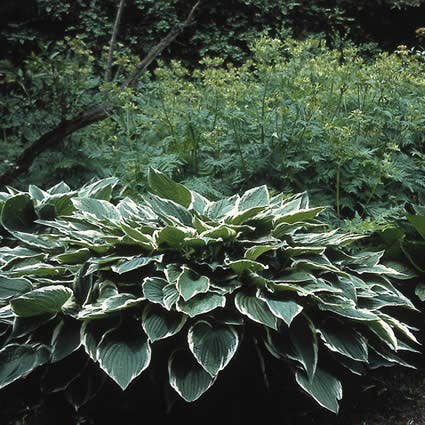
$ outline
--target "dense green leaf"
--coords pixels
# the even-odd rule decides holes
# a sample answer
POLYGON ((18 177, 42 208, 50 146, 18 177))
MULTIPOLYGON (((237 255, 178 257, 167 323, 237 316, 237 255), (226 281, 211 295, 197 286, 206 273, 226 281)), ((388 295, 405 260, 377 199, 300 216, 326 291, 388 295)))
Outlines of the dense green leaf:
POLYGON ((425 215, 413 215, 409 214, 408 213, 407 218, 412 224, 418 232, 422 237, 424 240, 425 238, 425 215))

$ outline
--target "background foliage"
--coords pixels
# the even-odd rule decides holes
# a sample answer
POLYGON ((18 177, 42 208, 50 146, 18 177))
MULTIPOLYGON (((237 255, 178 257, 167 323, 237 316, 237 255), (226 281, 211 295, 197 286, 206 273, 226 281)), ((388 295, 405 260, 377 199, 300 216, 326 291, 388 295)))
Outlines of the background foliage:
MULTIPOLYGON (((311 33, 324 32, 329 43, 337 42, 340 37, 347 37, 359 42, 377 41, 386 47, 393 47, 405 40, 414 40, 414 30, 421 25, 420 14, 416 7, 424 8, 422 0, 381 0, 372 2, 347 0, 282 1, 278 0, 220 0, 203 4, 195 28, 184 35, 177 44, 170 48, 168 55, 193 62, 198 56, 217 55, 232 61, 240 61, 246 56, 248 44, 254 40, 260 32, 266 32, 273 36, 290 33, 298 37, 311 33)), ((39 42, 60 39, 65 35, 86 35, 92 47, 97 48, 108 43, 117 2, 110 0, 22 0, 16 1, 4 0, 0 6, 0 25, 4 25, 0 35, 0 45, 9 57, 17 59, 36 47, 39 42)), ((166 1, 138 0, 129 0, 124 17, 124 27, 119 38, 140 54, 144 52, 162 36, 186 13, 189 6, 187 1, 179 0, 166 1)))
POLYGON ((403 202, 423 203, 425 179, 424 156, 424 128, 425 85, 422 76, 425 66, 420 51, 398 50, 394 54, 382 53, 372 57, 363 57, 360 49, 346 42, 342 48, 329 49, 321 39, 309 39, 300 43, 290 38, 284 42, 264 36, 251 45, 251 58, 239 66, 224 64, 222 58, 205 58, 193 72, 179 62, 161 66, 139 83, 137 90, 114 90, 123 74, 134 66, 136 59, 124 49, 115 55, 117 80, 111 84, 103 84, 100 77, 104 59, 95 60, 94 54, 81 38, 69 39, 46 48, 43 54, 31 56, 20 69, 9 68, 5 85, 10 94, 2 100, 3 114, 3 170, 13 156, 51 127, 108 94, 121 106, 106 120, 78 133, 36 162, 27 181, 39 184, 53 183, 72 174, 72 184, 79 184, 89 177, 117 175, 125 185, 128 194, 136 195, 144 190, 148 166, 153 166, 172 175, 202 193, 214 197, 230 194, 254 184, 268 183, 277 190, 289 193, 307 189, 316 203, 334 206, 333 219, 349 219, 350 230, 371 231, 401 214, 403 202))

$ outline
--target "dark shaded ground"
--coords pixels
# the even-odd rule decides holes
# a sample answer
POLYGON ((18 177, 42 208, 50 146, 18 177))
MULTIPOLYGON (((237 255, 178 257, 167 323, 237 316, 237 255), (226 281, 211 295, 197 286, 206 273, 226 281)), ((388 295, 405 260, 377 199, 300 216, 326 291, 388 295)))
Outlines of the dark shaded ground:
POLYGON ((341 416, 332 423, 340 425, 425 425, 425 372, 422 370, 399 370, 394 369, 372 375, 371 379, 365 379, 361 386, 361 392, 357 395, 357 399, 344 400, 341 416))
MULTIPOLYGON (((370 372, 366 377, 360 377, 347 373, 331 360, 325 366, 342 380, 344 393, 339 415, 335 416, 321 408, 302 391, 294 381, 293 374, 286 365, 271 356, 264 358, 266 367, 265 374, 261 369, 258 354, 252 341, 248 338, 243 340, 236 358, 219 376, 216 382, 203 397, 193 404, 187 404, 169 387, 167 365, 169 351, 165 345, 174 343, 166 340, 153 346, 151 366, 123 392, 120 388, 102 373, 87 357, 82 349, 63 361, 46 369, 38 370, 25 379, 0 390, 0 425, 159 425, 163 424, 200 425, 420 425, 425 425, 425 358, 423 354, 404 356, 406 361, 417 365, 417 370, 398 367, 384 368, 370 372), (81 404, 81 400, 104 382, 94 398, 77 411, 70 403, 81 404), (69 387, 74 389, 65 396, 63 392, 51 393, 52 388, 60 388, 64 382, 72 382, 69 387), (78 374, 78 379, 71 381, 78 374)), ((423 317, 417 316, 413 324, 419 325, 423 317)), ((422 330, 418 339, 424 344, 425 336, 422 330)))
POLYGON ((38 377, 33 377, 24 384, 17 385, 3 391, 0 401, 0 425, 134 425, 144 423, 212 424, 222 423, 226 425, 240 424, 297 425, 425 425, 425 371, 407 370, 393 368, 373 373, 367 378, 346 382, 344 386, 345 395, 339 416, 331 415, 317 408, 302 394, 288 387, 278 394, 265 392, 254 386, 249 393, 242 388, 248 384, 244 378, 235 385, 230 385, 231 391, 227 392, 223 385, 218 385, 205 399, 194 405, 189 406, 177 401, 168 415, 165 413, 166 407, 155 395, 155 387, 152 392, 147 388, 130 389, 127 393, 122 393, 113 386, 108 385, 98 396, 78 413, 66 402, 62 394, 41 397, 37 392, 38 377), (239 386, 240 392, 234 392, 239 386), (25 388, 26 396, 21 392, 25 388))

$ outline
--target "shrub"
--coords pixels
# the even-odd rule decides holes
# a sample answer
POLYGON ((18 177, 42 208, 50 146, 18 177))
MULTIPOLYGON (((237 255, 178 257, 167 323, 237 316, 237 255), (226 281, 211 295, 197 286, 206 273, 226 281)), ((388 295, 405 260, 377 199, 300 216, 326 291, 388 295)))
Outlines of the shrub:
MULTIPOLYGON (((0 123, 4 130, 1 136, 0 171, 7 169, 13 157, 48 130, 108 94, 121 108, 105 121, 73 135, 61 145, 42 155, 34 164, 25 182, 48 185, 61 179, 69 179, 73 185, 80 186, 90 177, 118 176, 131 196, 144 191, 149 166, 162 170, 204 195, 216 198, 246 189, 247 182, 257 185, 266 184, 287 194, 308 190, 314 203, 334 206, 337 217, 353 219, 358 214, 355 228, 366 231, 403 214, 401 206, 406 201, 418 204, 424 196, 425 170, 423 164, 425 86, 422 77, 425 64, 417 55, 382 54, 369 61, 361 59, 359 50, 347 44, 342 50, 328 50, 322 40, 282 41, 263 37, 252 46, 252 58, 239 67, 225 66, 221 59, 204 59, 194 72, 176 62, 158 67, 153 78, 146 77, 133 92, 114 90, 115 84, 103 84, 98 72, 102 62, 93 61, 93 54, 81 38, 52 46, 41 55, 31 57, 22 69, 8 72, 5 81, 6 94, 0 102, 0 123), (370 227, 364 224, 370 218, 370 227)), ((115 60, 119 68, 117 83, 136 62, 132 56, 120 49, 115 60)))
POLYGON ((28 192, 11 191, 0 195, 1 222, 4 229, 4 244, 0 251, 0 295, 1 351, 0 387, 5 386, 27 374, 40 365, 58 362, 83 346, 86 354, 124 390, 150 365, 152 350, 162 339, 172 338, 168 358, 169 383, 185 401, 193 402, 209 389, 235 355, 242 338, 256 338, 259 346, 290 367, 299 386, 325 408, 337 413, 342 393, 341 383, 335 375, 335 364, 357 374, 381 365, 406 364, 397 353, 406 350, 414 351, 415 338, 408 326, 397 318, 398 309, 413 309, 413 305, 389 281, 400 273, 379 263, 383 252, 365 252, 349 255, 341 248, 361 237, 327 229, 316 217, 324 208, 311 208, 305 193, 287 197, 280 194, 271 196, 266 186, 255 187, 244 193, 212 202, 152 169, 149 175, 150 192, 139 205, 126 197, 115 203, 110 201, 115 179, 100 181, 73 192, 63 182, 47 191, 31 186, 28 192))
MULTIPOLYGON (((82 38, 79 37, 44 46, 38 54, 31 54, 19 68, 6 61, 0 61, 0 89, 2 93, 0 104, 0 125, 2 129, 1 141, 2 153, 0 157, 0 173, 4 172, 21 152, 40 137, 63 121, 68 120, 92 105, 101 101, 102 97, 97 89, 103 80, 97 75, 97 65, 93 53, 82 38)), ((38 164, 33 168, 32 181, 50 184, 71 175, 77 176, 72 182, 79 186, 93 176, 93 164, 89 164, 85 155, 80 152, 81 142, 77 134, 49 151, 45 157, 49 167, 38 164)))
POLYGON ((417 282, 415 292, 421 301, 425 301, 425 282, 424 280, 425 272, 425 209, 423 206, 408 204, 405 206, 406 212, 404 220, 400 220, 378 233, 385 249, 387 258, 401 262, 411 270, 406 273, 417 282))
POLYGON ((357 212, 363 221, 368 218, 379 225, 402 213, 400 206, 406 201, 418 203, 424 195, 425 170, 423 166, 424 123, 425 87, 423 80, 424 64, 414 56, 381 55, 370 61, 364 61, 355 47, 346 44, 342 57, 340 50, 328 50, 320 40, 282 42, 264 37, 252 45, 252 58, 239 67, 225 66, 220 59, 205 59, 194 72, 175 62, 155 70, 155 81, 142 84, 127 108, 92 131, 99 144, 87 143, 86 149, 93 160, 98 160, 108 173, 119 176, 130 192, 137 193, 145 187, 147 164, 171 174, 194 189, 208 196, 217 196, 217 192, 227 195, 246 188, 247 183, 255 185, 266 184, 286 193, 308 190, 315 203, 333 206, 341 218, 353 218, 357 212))

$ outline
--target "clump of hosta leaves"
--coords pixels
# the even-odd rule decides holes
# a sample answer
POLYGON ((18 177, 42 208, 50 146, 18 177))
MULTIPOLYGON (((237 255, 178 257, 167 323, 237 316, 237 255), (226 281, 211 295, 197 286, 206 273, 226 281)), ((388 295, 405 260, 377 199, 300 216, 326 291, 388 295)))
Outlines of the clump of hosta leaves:
POLYGON ((352 256, 340 249, 360 237, 328 229, 316 218, 323 208, 310 208, 305 193, 285 198, 282 194, 271 196, 266 186, 257 187, 244 193, 212 202, 152 169, 149 178, 150 192, 140 204, 128 199, 110 202, 114 179, 101 181, 74 192, 62 183, 46 192, 31 186, 28 193, 12 191, 0 195, 1 222, 4 229, 4 245, 0 251, 0 333, 3 346, 0 352, 0 386, 4 387, 41 365, 60 361, 78 349, 82 350, 124 390, 150 366, 153 348, 163 339, 170 338, 168 358, 169 383, 185 401, 193 402, 208 390, 237 354, 242 338, 251 338, 253 331, 260 350, 269 352, 293 370, 295 382, 325 408, 337 412, 342 393, 341 383, 329 367, 337 364, 357 374, 380 365, 405 364, 399 355, 400 350, 414 350, 415 338, 408 326, 396 318, 399 308, 415 308, 389 281, 400 273, 379 263, 382 252, 365 252, 352 256))

